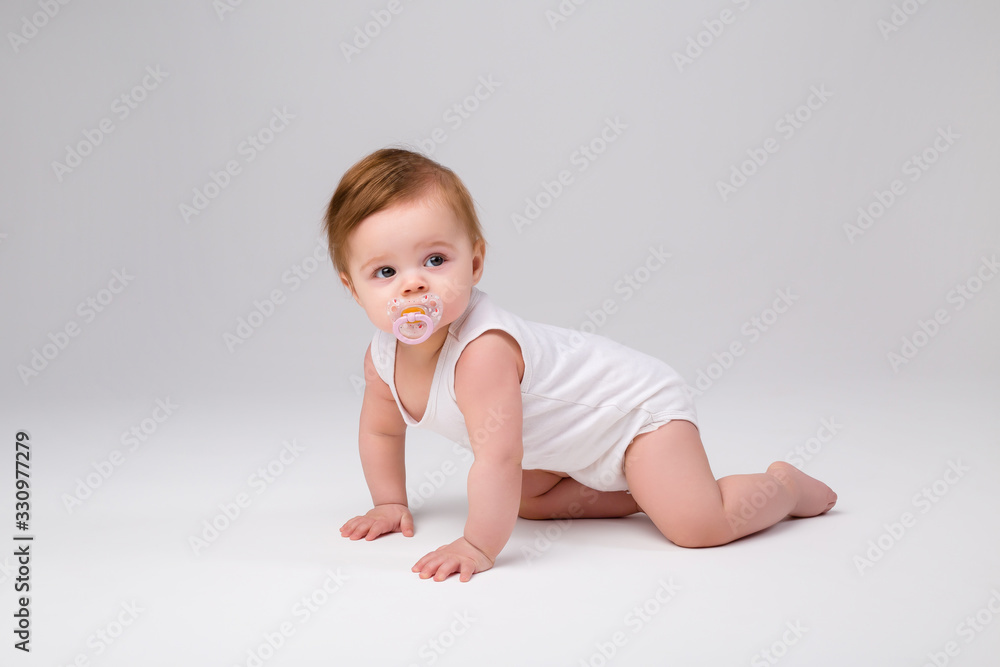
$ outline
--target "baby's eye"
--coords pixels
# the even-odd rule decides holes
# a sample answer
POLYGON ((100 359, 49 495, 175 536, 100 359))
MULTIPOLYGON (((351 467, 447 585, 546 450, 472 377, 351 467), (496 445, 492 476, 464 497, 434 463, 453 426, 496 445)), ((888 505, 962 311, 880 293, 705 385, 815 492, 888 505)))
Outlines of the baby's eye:
POLYGON ((435 254, 428 258, 427 262, 432 264, 430 266, 440 266, 445 260, 444 256, 439 254, 435 254))
POLYGON ((375 271, 374 276, 381 278, 387 278, 392 276, 395 272, 394 268, 388 267, 381 267, 375 271), (384 271, 392 272, 387 275, 382 272, 384 271))

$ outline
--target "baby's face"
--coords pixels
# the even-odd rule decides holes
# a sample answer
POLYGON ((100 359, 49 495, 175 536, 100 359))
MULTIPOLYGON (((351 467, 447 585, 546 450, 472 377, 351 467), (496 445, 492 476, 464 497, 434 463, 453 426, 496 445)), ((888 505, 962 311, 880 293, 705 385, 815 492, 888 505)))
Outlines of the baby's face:
MULTIPOLYGON (((482 273, 484 252, 482 245, 474 249, 463 226, 450 207, 432 197, 400 204, 378 212, 363 220, 349 237, 350 259, 349 270, 354 285, 353 296, 377 328, 391 334, 393 322, 387 312, 387 305, 392 298, 407 298, 429 293, 437 294, 443 301, 442 318, 433 335, 420 345, 442 345, 449 324, 464 312, 469 302, 472 286, 478 283, 482 273)), ((341 281, 350 288, 345 275, 341 273, 341 281)))

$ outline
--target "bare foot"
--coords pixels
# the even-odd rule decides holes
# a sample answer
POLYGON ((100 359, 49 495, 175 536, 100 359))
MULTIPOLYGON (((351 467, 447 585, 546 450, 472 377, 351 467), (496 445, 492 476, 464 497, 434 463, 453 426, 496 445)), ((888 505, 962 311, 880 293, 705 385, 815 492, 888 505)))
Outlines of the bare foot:
POLYGON ((826 484, 808 475, 792 465, 784 461, 776 461, 769 466, 766 472, 775 477, 785 485, 798 500, 789 515, 796 517, 811 517, 827 512, 836 504, 837 494, 826 484))

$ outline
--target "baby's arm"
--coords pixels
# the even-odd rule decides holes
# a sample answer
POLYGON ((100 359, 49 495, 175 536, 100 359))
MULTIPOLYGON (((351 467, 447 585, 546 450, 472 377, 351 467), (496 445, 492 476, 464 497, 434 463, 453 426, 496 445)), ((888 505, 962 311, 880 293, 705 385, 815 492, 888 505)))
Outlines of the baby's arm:
POLYGON ((467 345, 456 365, 455 386, 457 403, 464 416, 475 458, 468 475, 468 496, 469 512, 463 537, 425 556, 412 568, 424 578, 434 576, 438 582, 455 572, 459 572, 461 581, 468 581, 474 573, 489 569, 510 537, 517 518, 520 502, 523 446, 522 439, 522 407, 517 365, 518 347, 507 334, 492 329, 467 345))
POLYGON ((379 376, 373 365, 370 348, 366 352, 364 365, 366 381, 359 427, 359 451, 365 478, 372 496, 374 508, 365 515, 353 518, 341 527, 342 536, 355 540, 363 537, 370 541, 382 534, 399 530, 406 536, 413 536, 413 520, 407 506, 404 451, 406 426, 388 386, 379 376))

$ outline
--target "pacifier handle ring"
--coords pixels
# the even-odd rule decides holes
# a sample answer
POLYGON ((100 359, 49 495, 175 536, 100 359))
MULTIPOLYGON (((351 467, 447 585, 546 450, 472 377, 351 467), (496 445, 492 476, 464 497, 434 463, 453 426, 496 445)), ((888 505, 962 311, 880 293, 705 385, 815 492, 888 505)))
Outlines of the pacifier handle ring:
POLYGON ((417 344, 422 342, 429 338, 433 331, 433 322, 430 317, 421 313, 413 313, 411 312, 395 320, 393 327, 393 332, 397 339, 407 344, 417 344), (426 327, 426 331, 418 338, 412 339, 400 335, 399 330, 400 326, 404 323, 411 322, 420 321, 424 323, 426 327))

